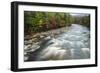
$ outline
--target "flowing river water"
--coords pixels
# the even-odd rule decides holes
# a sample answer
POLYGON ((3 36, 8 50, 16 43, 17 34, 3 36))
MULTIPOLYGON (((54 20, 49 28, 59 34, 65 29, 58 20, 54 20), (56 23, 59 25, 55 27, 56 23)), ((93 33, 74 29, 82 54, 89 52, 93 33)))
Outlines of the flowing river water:
POLYGON ((39 50, 37 50, 30 55, 29 59, 30 61, 33 60, 37 61, 52 60, 61 60, 76 59, 86 59, 90 58, 90 32, 88 28, 84 26, 77 24, 72 24, 66 32, 62 33, 59 34, 56 38, 52 37, 49 36, 45 38, 42 40, 40 45, 38 46, 41 46, 37 49, 39 50))

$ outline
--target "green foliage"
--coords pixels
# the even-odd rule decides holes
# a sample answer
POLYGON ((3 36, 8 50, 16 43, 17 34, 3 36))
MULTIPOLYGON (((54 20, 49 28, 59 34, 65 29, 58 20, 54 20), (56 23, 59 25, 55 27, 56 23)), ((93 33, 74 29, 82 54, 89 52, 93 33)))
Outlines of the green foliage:
POLYGON ((27 33, 36 32, 34 33, 38 32, 45 31, 52 29, 60 28, 66 26, 70 26, 72 24, 81 24, 89 27, 90 23, 90 15, 81 17, 77 17, 73 16, 69 13, 57 12, 46 12, 32 11, 25 11, 24 14, 24 32, 27 33))

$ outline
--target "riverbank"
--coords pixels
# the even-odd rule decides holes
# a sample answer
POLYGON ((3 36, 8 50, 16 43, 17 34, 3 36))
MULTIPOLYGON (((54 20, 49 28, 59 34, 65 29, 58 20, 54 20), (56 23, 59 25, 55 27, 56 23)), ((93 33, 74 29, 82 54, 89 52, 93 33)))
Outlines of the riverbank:
POLYGON ((33 52, 40 48, 40 44, 43 39, 47 37, 50 38, 57 38, 58 35, 66 32, 67 29, 68 31, 68 27, 62 27, 62 28, 50 30, 45 32, 37 33, 34 34, 30 36, 30 35, 25 36, 24 39, 24 59, 25 61, 29 59, 28 58, 31 52, 33 52))

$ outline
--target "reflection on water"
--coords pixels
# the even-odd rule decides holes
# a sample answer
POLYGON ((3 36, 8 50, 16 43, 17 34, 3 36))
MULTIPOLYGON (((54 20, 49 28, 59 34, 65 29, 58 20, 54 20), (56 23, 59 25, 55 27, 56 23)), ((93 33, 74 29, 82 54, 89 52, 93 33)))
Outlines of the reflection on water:
POLYGON ((38 61, 45 60, 58 60, 73 59, 85 59, 90 58, 90 32, 88 28, 84 26, 76 24, 71 24, 73 25, 69 27, 69 30, 66 30, 66 32, 59 34, 56 38, 48 36, 49 37, 44 38, 41 42, 39 49, 35 52, 33 53, 35 57, 34 56, 35 60, 40 60, 38 61))

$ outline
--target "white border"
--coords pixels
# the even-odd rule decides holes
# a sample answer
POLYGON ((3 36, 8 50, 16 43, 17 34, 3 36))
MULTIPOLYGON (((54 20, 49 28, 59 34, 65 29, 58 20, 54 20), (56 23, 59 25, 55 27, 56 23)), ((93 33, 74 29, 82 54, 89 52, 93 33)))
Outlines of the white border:
POLYGON ((91 9, 87 9, 75 8, 68 8, 54 7, 38 6, 33 6, 35 5, 31 6, 19 5, 18 8, 18 22, 19 20, 18 25, 18 29, 19 27, 18 33, 19 37, 18 35, 19 40, 18 38, 19 42, 18 43, 19 46, 18 47, 18 68, 30 68, 43 67, 58 66, 66 66, 64 65, 68 66, 73 65, 78 65, 91 64, 95 64, 95 10, 91 9), (24 11, 43 11, 48 12, 46 11, 53 12, 65 12, 69 13, 67 12, 76 13, 89 13, 91 16, 91 23, 90 21, 91 25, 91 52, 90 50, 91 54, 90 53, 91 57, 92 58, 88 59, 74 60, 70 60, 56 61, 57 62, 53 61, 45 61, 39 62, 41 61, 28 62, 24 62, 24 57, 23 53, 24 55, 24 49, 23 51, 24 47, 24 44, 23 46, 24 42, 23 43, 24 39, 24 11))

